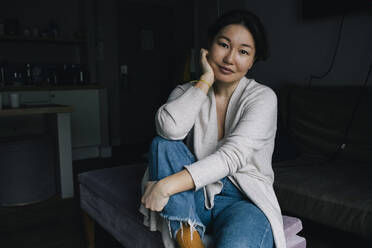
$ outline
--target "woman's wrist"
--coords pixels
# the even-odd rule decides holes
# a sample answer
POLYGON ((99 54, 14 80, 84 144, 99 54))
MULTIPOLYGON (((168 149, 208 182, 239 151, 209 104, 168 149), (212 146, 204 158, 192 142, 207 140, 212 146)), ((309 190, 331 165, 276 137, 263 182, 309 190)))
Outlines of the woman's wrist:
POLYGON ((200 77, 201 78, 199 79, 207 82, 211 85, 213 85, 214 81, 214 75, 210 73, 206 73, 204 74, 200 77))
POLYGON ((166 177, 164 178, 159 181, 158 182, 158 187, 160 187, 160 191, 162 196, 166 197, 170 197, 172 195, 171 191, 171 187, 172 187, 169 181, 168 177, 166 177))
POLYGON ((209 89, 212 87, 214 79, 213 80, 213 75, 211 75, 207 73, 205 73, 198 79, 200 80, 194 80, 198 83, 194 86, 200 89, 206 94, 208 94, 209 89))

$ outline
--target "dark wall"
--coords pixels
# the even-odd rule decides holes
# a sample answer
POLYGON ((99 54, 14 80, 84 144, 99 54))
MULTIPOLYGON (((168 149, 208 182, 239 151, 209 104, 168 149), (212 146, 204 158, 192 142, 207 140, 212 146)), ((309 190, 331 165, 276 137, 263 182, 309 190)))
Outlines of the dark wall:
MULTIPOLYGON (((199 5, 198 18, 204 18, 208 16, 208 23, 216 17, 218 12, 222 13, 228 10, 238 8, 245 8, 251 10, 259 16, 267 29, 271 50, 271 56, 268 61, 255 64, 248 76, 254 78, 258 81, 276 88, 285 83, 294 83, 304 85, 308 83, 310 75, 321 75, 329 69, 336 45, 341 16, 337 15, 324 18, 303 19, 301 1, 295 0, 284 0, 280 1, 270 0, 236 0, 232 1, 224 0, 215 1, 209 0, 199 5), (214 9, 214 15, 203 15, 210 9, 214 9), (216 9, 220 6, 219 11, 216 9)), ((372 11, 350 12, 345 17, 339 48, 333 68, 325 78, 313 80, 313 85, 361 85, 366 77, 369 65, 372 61, 372 11)), ((198 33, 200 41, 205 37, 201 28, 198 33)))
MULTIPOLYGON (((247 7, 251 7, 261 16, 267 27, 272 48, 272 57, 266 64, 261 66, 256 72, 258 77, 273 86, 277 86, 283 83, 290 82, 301 84, 307 84, 310 74, 317 75, 322 74, 328 70, 336 46, 341 16, 334 16, 327 18, 323 18, 308 20, 301 19, 301 6, 298 1, 292 0, 285 0, 278 3, 274 1, 270 1, 270 9, 255 1, 255 5, 247 3, 247 7)), ((345 16, 339 48, 334 65, 328 76, 320 80, 314 80, 313 85, 358 85, 362 84, 364 79, 367 74, 369 65, 372 61, 372 22, 372 13, 350 13, 345 16)))
MULTIPOLYGON (((120 69, 118 52, 121 44, 118 44, 119 32, 125 32, 125 30, 120 30, 118 23, 120 13, 117 10, 119 0, 96 0, 96 16, 97 60, 97 81, 101 82, 108 89, 108 106, 110 118, 110 130, 111 144, 118 145, 121 143, 121 132, 129 132, 134 130, 123 130, 120 120, 121 108, 126 106, 121 106, 120 81, 120 69)), ((166 6, 173 10, 173 16, 172 25, 178 27, 174 30, 174 39, 175 47, 173 51, 175 68, 182 68, 183 59, 188 50, 193 47, 194 34, 193 30, 194 26, 194 3, 187 0, 178 1, 164 0, 131 0, 123 1, 120 5, 124 5, 125 3, 148 4, 166 6)), ((165 82, 174 85, 182 71, 162 71, 158 73, 164 74, 164 78, 172 78, 171 82, 165 82)), ((145 86, 143 90, 148 90, 145 86)), ((169 28, 165 25, 164 29, 169 28)))

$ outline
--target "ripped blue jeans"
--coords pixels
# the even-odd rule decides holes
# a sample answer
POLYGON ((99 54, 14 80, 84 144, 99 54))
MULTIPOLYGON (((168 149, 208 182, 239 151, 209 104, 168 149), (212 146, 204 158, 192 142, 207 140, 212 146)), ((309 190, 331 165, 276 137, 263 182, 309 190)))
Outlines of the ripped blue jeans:
MULTIPOLYGON (((229 179, 226 177, 221 180, 223 187, 221 193, 215 196, 213 208, 209 210, 205 208, 205 201, 203 189, 197 191, 191 190, 182 192, 171 196, 167 204, 160 214, 163 218, 167 219, 170 229, 171 235, 175 236, 179 229, 182 228, 182 222, 187 223, 192 227, 196 229, 203 239, 204 233, 211 234, 213 238, 214 247, 223 248, 255 247, 270 248, 274 247, 273 240, 273 236, 270 224, 264 213, 233 185, 229 179)), ((152 142, 149 154, 149 172, 151 181, 157 181, 163 178, 176 173, 184 169, 184 166, 196 162, 193 155, 182 141, 172 141, 156 136, 152 142)))

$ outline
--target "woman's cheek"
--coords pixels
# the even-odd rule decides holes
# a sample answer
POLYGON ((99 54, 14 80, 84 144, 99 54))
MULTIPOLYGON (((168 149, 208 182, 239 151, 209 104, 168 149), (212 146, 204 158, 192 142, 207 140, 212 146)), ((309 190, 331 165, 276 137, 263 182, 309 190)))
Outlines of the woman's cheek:
POLYGON ((212 64, 214 65, 211 65, 214 75, 216 75, 218 72, 218 66, 217 68, 216 64, 212 64))
POLYGON ((217 67, 212 58, 210 56, 206 58, 208 59, 207 60, 213 71, 214 72, 216 72, 216 67, 217 67))
POLYGON ((248 71, 250 68, 252 64, 252 59, 250 58, 248 59, 243 59, 240 61, 239 62, 237 66, 239 70, 244 71, 248 71))

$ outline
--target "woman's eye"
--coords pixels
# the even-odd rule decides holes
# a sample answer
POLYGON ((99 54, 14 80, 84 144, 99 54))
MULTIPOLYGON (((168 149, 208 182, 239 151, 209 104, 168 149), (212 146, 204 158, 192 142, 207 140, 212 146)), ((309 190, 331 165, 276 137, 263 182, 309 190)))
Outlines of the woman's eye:
POLYGON ((228 48, 228 45, 226 43, 220 42, 219 44, 221 47, 228 48))
POLYGON ((244 55, 249 55, 249 53, 245 50, 241 50, 240 53, 244 55))

